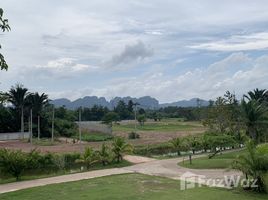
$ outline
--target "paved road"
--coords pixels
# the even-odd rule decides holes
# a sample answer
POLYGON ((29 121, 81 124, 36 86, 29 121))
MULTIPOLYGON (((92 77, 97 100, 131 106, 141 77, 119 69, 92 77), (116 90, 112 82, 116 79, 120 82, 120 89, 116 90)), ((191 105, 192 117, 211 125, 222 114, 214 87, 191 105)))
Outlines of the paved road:
MULTIPOLYGON (((202 182, 203 184, 212 185, 212 183, 206 180, 213 179, 223 179, 227 175, 239 175, 239 173, 234 171, 218 170, 200 170, 184 168, 177 165, 177 163, 182 161, 183 158, 179 158, 160 160, 136 156, 128 156, 125 158, 134 163, 139 163, 132 166, 125 167, 121 168, 117 168, 100 170, 74 174, 60 176, 47 178, 34 180, 18 182, 0 185, 0 193, 4 193, 23 189, 51 184, 67 182, 75 181, 100 177, 119 174, 132 173, 139 173, 149 175, 153 175, 165 177, 178 180, 184 178, 194 178, 189 181, 202 182), (195 178, 198 176, 204 176, 201 181, 195 178)), ((198 155, 197 157, 206 156, 204 155, 198 155)))

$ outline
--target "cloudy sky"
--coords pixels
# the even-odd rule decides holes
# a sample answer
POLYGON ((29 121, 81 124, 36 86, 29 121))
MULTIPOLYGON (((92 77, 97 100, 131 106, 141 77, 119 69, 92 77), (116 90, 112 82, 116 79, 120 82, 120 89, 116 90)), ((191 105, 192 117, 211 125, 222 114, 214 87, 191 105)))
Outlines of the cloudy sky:
POLYGON ((9 20, 12 31, 0 35, 1 51, 5 56, 10 68, 8 72, 0 71, 0 90, 7 90, 16 83, 22 83, 32 91, 46 92, 53 98, 65 97, 73 100, 77 98, 89 95, 103 96, 110 99, 116 96, 129 96, 138 97, 148 95, 156 98, 161 102, 169 102, 196 97, 211 99, 223 94, 227 89, 234 92, 239 96, 254 88, 268 88, 268 0, 227 0, 223 1, 207 0, 86 0, 19 0, 1 0, 1 6, 5 10, 5 15, 9 20))

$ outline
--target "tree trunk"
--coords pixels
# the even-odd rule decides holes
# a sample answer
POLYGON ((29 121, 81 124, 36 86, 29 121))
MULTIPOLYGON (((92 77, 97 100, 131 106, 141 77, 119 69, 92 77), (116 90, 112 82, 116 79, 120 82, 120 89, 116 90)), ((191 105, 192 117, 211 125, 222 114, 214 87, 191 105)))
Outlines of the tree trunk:
POLYGON ((40 140, 40 116, 38 114, 38 140, 40 140))

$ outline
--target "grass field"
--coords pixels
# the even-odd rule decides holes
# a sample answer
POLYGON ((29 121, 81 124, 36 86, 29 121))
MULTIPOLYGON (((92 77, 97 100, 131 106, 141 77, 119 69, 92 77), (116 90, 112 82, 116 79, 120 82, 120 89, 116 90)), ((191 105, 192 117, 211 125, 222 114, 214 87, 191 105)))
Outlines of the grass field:
MULTIPOLYGON (((113 136, 107 134, 94 132, 82 132, 82 141, 93 142, 99 142, 103 141, 112 140, 113 138, 113 136)), ((77 135, 72 138, 79 139, 79 135, 77 135)))
POLYGON ((232 165, 231 164, 236 157, 237 156, 245 153, 245 151, 244 150, 240 150, 242 151, 226 153, 217 155, 209 160, 208 156, 200 158, 194 159, 192 160, 192 164, 190 164, 189 160, 179 163, 179 165, 185 167, 193 169, 221 169, 228 168, 232 165))
POLYGON ((67 200, 109 200, 127 199, 134 200, 173 200, 177 199, 188 200, 220 200, 224 199, 235 200, 261 200, 267 199, 267 195, 263 195, 251 193, 240 190, 228 190, 224 189, 203 187, 185 190, 180 190, 180 183, 179 181, 163 178, 138 174, 125 174, 93 179, 67 183, 50 185, 46 186, 33 188, 14 192, 3 194, 0 195, 0 200, 36 200, 34 199, 43 200, 58 200, 62 199, 67 200))
MULTIPOLYGON (((151 121, 145 122, 146 123, 142 126, 137 123, 137 130, 142 131, 157 131, 161 132, 172 131, 187 131, 203 129, 203 126, 198 122, 186 122, 180 121, 177 119, 165 119, 159 122, 155 122, 151 121)), ((113 126, 113 131, 117 131, 130 132, 135 130, 135 123, 121 123, 113 126)))

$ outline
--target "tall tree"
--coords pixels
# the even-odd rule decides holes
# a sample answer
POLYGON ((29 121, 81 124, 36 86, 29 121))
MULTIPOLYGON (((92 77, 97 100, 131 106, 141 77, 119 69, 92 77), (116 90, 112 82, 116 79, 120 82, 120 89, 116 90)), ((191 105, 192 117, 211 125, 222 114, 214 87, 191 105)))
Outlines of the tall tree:
POLYGON ((246 127, 247 131, 247 134, 254 140, 259 142, 261 138, 261 132, 259 131, 261 127, 266 125, 266 121, 267 107, 262 106, 259 102, 255 100, 251 100, 247 102, 243 99, 241 105, 243 110, 244 116, 244 123, 246 127))
POLYGON ((24 132, 24 110, 25 106, 27 103, 27 98, 30 93, 29 93, 27 88, 26 88, 22 85, 21 84, 17 84, 14 88, 14 85, 7 94, 8 100, 9 102, 13 104, 13 105, 16 109, 20 115, 21 117, 21 132, 24 132))
POLYGON ((253 100, 258 101, 261 103, 266 100, 267 96, 266 90, 264 89, 259 89, 257 88, 252 91, 249 91, 247 95, 244 95, 245 98, 249 100, 253 100))
MULTIPOLYGON (((0 27, 2 30, 2 32, 9 31, 10 31, 10 27, 8 23, 8 19, 3 18, 3 14, 4 12, 2 8, 0 8, 0 27)), ((3 70, 3 69, 7 70, 8 68, 8 66, 3 55, 0 52, 0 69, 3 70)), ((1 48, 1 43, 0 45, 0 50, 1 48)))
POLYGON ((37 118, 38 134, 38 139, 40 139, 40 117, 44 107, 45 106, 48 104, 48 95, 44 93, 43 93, 40 95, 37 91, 36 93, 29 95, 30 104, 31 104, 33 110, 34 116, 35 114, 37 118))

